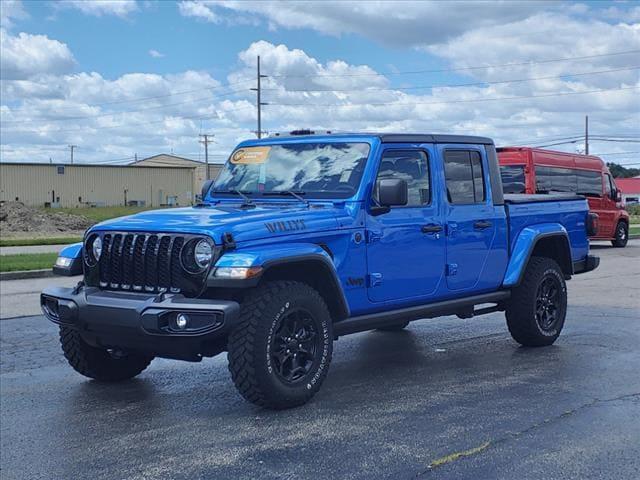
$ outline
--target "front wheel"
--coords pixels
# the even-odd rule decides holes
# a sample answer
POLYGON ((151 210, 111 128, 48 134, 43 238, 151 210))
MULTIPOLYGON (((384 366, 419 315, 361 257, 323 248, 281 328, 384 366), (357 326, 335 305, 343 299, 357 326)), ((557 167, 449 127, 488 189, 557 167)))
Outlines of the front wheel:
POLYGON ((318 292, 306 284, 290 281, 271 281, 261 286, 246 298, 241 307, 240 321, 229 336, 228 352, 229 370, 237 389, 246 400, 265 408, 282 409, 299 406, 310 400, 319 389, 327 374, 332 354, 333 338, 331 317, 325 302, 318 292))
POLYGON ((560 334, 564 324, 567 307, 567 293, 564 275, 558 264, 554 260, 544 257, 532 257, 528 264, 521 284, 513 290, 506 309, 506 317, 508 328, 513 338, 522 345, 535 347, 553 344, 560 334))
POLYGON ((615 247, 621 248, 626 246, 628 241, 628 227, 626 223, 621 221, 617 223, 615 236, 611 243, 615 247))
POLYGON ((59 334, 61 344, 66 360, 79 373, 87 377, 106 382, 115 382, 133 378, 147 368, 154 357, 135 354, 130 354, 94 347, 83 340, 78 331, 61 325, 59 334))

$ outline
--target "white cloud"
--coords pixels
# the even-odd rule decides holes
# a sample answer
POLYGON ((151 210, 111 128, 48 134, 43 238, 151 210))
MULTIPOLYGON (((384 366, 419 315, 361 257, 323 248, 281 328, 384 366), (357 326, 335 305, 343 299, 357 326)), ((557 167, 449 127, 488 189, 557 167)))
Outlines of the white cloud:
POLYGON ((22 2, 19 0, 4 0, 1 5, 0 10, 0 28, 11 29, 14 25, 14 21, 25 19, 29 17, 28 13, 24 9, 22 2))
MULTIPOLYGON (((508 83, 404 91, 394 88, 396 77, 383 76, 367 65, 353 65, 339 58, 321 62, 303 50, 258 40, 238 54, 238 67, 227 77, 228 87, 206 73, 190 71, 175 75, 131 73, 112 80, 91 71, 70 75, 52 75, 2 82, 3 160, 48 160, 49 156, 66 158, 65 144, 79 144, 78 161, 98 161, 170 151, 196 158, 201 148, 196 137, 202 131, 215 133, 217 143, 209 150, 221 160, 239 140, 253 137, 251 131, 256 129, 255 92, 255 61, 260 54, 264 73, 269 75, 263 82, 263 128, 273 132, 306 127, 319 130, 429 132, 478 134, 493 137, 501 145, 530 139, 572 135, 582 130, 584 114, 589 113, 592 131, 597 134, 636 134, 640 119, 637 90, 612 90, 594 94, 544 96, 561 92, 582 92, 640 85, 636 71, 508 83), (532 97, 498 101, 493 98, 532 97), (336 89, 349 91, 299 91, 336 89)), ((615 25, 563 16, 554 18, 538 14, 535 18, 515 21, 496 28, 482 28, 442 43, 434 51, 457 67, 596 54, 633 49, 637 36, 637 25, 615 25), (597 37, 597 44, 590 43, 589 35, 597 37), (481 61, 473 52, 484 51, 481 61), (527 29, 528 36, 516 34, 527 29)), ((515 68, 469 70, 469 83, 535 77, 618 68, 636 64, 628 57, 605 57, 581 62, 535 63, 515 68)), ((593 143, 592 152, 624 151, 624 144, 593 143)), ((418 80, 417 85, 449 83, 437 75, 418 80)))
MULTIPOLYGON (((639 54, 606 56, 606 54, 640 49, 640 24, 610 24, 594 19, 578 19, 563 15, 540 13, 523 20, 502 25, 475 29, 447 42, 431 46, 426 51, 445 58, 456 67, 463 68, 482 65, 496 65, 508 63, 522 63, 524 59, 531 63, 509 68, 506 72, 513 78, 520 76, 557 75, 572 72, 599 70, 606 68, 638 65, 639 54), (598 56, 604 56, 581 59, 577 61, 534 63, 541 60, 598 56), (483 52, 482 57, 477 56, 478 51, 483 52)), ((489 68, 472 71, 473 75, 488 80, 505 77, 505 68, 489 68)), ((625 78, 631 81, 638 76, 636 71, 608 76, 614 82, 625 78)))
POLYGON ((163 58, 165 55, 162 53, 154 49, 150 49, 148 52, 151 57, 156 58, 163 58))
POLYGON ((112 15, 124 18, 130 14, 138 10, 137 2, 134 0, 65 0, 54 5, 59 8, 74 8, 85 14, 98 17, 112 15))
POLYGON ((196 2, 181 2, 180 14, 217 22, 224 18, 232 22, 240 15, 263 18, 272 28, 301 29, 312 29, 326 35, 360 34, 373 40, 396 46, 411 46, 426 45, 448 39, 474 28, 490 25, 498 25, 524 18, 536 11, 559 8, 540 1, 514 2, 491 2, 469 1, 446 2, 408 1, 384 1, 378 2, 356 1, 318 2, 292 1, 247 1, 225 0, 200 0, 196 2), (183 5, 188 6, 188 12, 183 10, 183 5))
POLYGON ((33 35, 26 33, 20 33, 16 36, 11 36, 5 29, 0 29, 0 70, 2 79, 23 79, 40 74, 62 74, 71 71, 75 65, 75 60, 67 45, 56 40, 51 39, 44 35, 33 35))
POLYGON ((219 19, 212 9, 203 2, 187 0, 188 1, 181 1, 178 5, 179 11, 182 16, 196 18, 196 19, 211 23, 218 23, 219 19))

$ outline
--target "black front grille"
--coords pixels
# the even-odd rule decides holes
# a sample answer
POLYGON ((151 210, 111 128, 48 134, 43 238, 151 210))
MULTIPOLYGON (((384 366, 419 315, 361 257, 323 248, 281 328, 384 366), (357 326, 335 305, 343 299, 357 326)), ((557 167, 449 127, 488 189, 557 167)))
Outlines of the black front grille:
POLYGON ((88 285, 97 286, 103 289, 133 291, 151 293, 169 292, 174 293, 182 293, 188 296, 195 296, 202 291, 208 272, 190 273, 183 268, 181 258, 183 248, 187 243, 196 242, 204 238, 200 236, 176 234, 134 233, 109 232, 96 234, 101 236, 103 248, 99 261, 95 266, 85 261, 85 279, 88 285))

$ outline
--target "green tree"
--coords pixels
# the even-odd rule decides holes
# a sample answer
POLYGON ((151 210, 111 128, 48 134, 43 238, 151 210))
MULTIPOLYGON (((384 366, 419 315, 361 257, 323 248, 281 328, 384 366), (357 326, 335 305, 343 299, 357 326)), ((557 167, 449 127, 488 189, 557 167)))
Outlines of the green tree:
POLYGON ((623 166, 613 162, 607 162, 607 166, 608 166, 614 178, 627 178, 634 177, 640 175, 640 168, 627 168, 623 166))

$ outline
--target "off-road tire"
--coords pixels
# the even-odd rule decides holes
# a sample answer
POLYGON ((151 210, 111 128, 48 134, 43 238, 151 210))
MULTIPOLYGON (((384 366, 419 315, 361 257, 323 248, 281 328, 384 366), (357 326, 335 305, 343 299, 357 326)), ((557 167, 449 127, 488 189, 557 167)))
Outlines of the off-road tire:
POLYGON ((387 326, 378 328, 376 330, 384 332, 395 332, 404 330, 409 324, 410 322, 407 321, 402 323, 387 326))
POLYGON ((626 246, 628 241, 628 227, 626 223, 627 222, 619 221, 616 227, 614 240, 611 241, 613 247, 622 248, 626 246))
POLYGON ((564 275, 560 267, 554 260, 544 257, 534 257, 529 260, 523 279, 519 286, 513 289, 511 297, 507 303, 506 314, 507 326, 514 340, 522 345, 531 347, 546 346, 553 344, 560 334, 565 320, 567 305, 567 293, 564 275), (536 318, 536 308, 539 291, 543 282, 548 278, 551 283, 557 283, 558 289, 557 319, 549 329, 543 329, 536 318))
POLYGON ((99 381, 110 382, 115 382, 133 378, 146 369, 154 357, 134 354, 130 354, 120 357, 115 356, 105 349, 94 347, 85 342, 78 331, 61 325, 59 332, 62 349, 69 364, 79 373, 85 376, 99 381))
POLYGON ((238 324, 230 334, 228 344, 228 360, 231 376, 237 389, 246 400, 264 408, 275 409, 285 409, 302 405, 309 401, 317 392, 327 374, 332 355, 333 337, 331 316, 324 300, 316 290, 304 283, 293 281, 271 281, 260 286, 243 301, 238 324), (311 321, 317 325, 318 343, 310 371, 294 383, 288 383, 279 377, 276 371, 277 366, 271 358, 272 346, 277 340, 276 331, 282 321, 298 309, 303 309, 310 314, 311 321))

